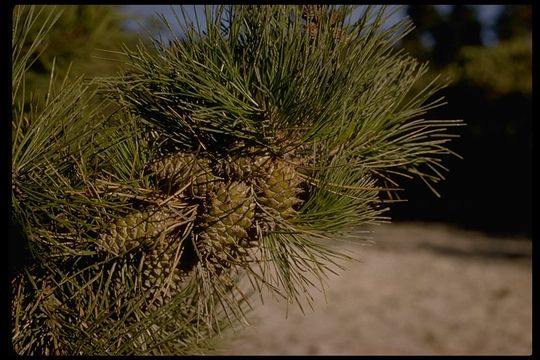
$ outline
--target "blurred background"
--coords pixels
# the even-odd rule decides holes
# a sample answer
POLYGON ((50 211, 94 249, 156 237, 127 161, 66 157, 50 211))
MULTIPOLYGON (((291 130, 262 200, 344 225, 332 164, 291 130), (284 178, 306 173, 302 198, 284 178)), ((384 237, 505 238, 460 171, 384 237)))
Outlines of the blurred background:
POLYGON ((426 192, 416 183, 412 182, 403 184, 408 202, 394 207, 392 214, 395 220, 423 220, 450 223, 463 227, 495 233, 531 235, 532 227, 532 127, 531 116, 532 102, 532 11, 529 5, 505 5, 477 6, 455 5, 451 6, 409 5, 406 12, 416 26, 415 30, 404 39, 403 46, 417 58, 430 61, 432 73, 440 73, 452 77, 452 84, 441 92, 448 104, 432 112, 431 118, 463 119, 468 126, 460 128, 461 137, 452 144, 452 149, 462 156, 463 160, 449 158, 446 164, 450 170, 447 179, 437 187, 443 197, 439 199, 426 192))
MULTIPOLYGON (((296 309, 289 309, 290 322, 284 318, 284 304, 270 301, 255 310, 251 330, 235 335, 235 342, 225 342, 227 354, 330 354, 334 353, 375 354, 526 354, 531 352, 532 337, 531 308, 532 163, 532 7, 528 5, 404 5, 389 19, 389 23, 407 15, 416 27, 399 45, 422 61, 430 61, 429 79, 438 74, 451 79, 451 85, 436 95, 446 97, 447 105, 431 111, 430 119, 463 119, 467 125, 451 130, 460 135, 449 146, 464 159, 449 157, 443 162, 448 167, 447 179, 435 186, 442 198, 438 198, 420 181, 403 181, 403 197, 409 201, 394 204, 391 210, 392 224, 375 230, 375 246, 360 251, 362 263, 346 264, 347 269, 340 278, 332 278, 327 296, 317 295, 314 313, 302 314, 296 309)), ((28 85, 36 90, 46 87, 54 57, 59 75, 65 74, 69 63, 73 62, 72 73, 90 77, 112 75, 118 68, 119 63, 102 58, 120 58, 114 53, 105 53, 96 49, 119 50, 121 42, 133 47, 140 37, 165 35, 165 29, 154 15, 161 14, 175 24, 170 6, 158 5, 92 6, 62 6, 64 15, 49 37, 46 51, 32 67, 28 85)), ((202 13, 202 6, 188 7, 188 14, 202 13)))

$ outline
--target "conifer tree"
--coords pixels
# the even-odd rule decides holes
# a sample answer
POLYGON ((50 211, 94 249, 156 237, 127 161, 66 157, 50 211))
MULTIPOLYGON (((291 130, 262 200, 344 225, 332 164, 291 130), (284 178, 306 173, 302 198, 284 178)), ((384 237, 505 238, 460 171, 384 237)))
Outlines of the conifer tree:
MULTIPOLYGON (((327 240, 353 234, 361 225, 385 222, 386 203, 396 200, 400 177, 418 177, 430 187, 443 177, 442 157, 452 153, 446 146, 451 137, 446 129, 460 122, 424 119, 425 112, 442 102, 425 103, 442 85, 436 79, 419 93, 410 94, 413 85, 428 69, 393 45, 412 28, 404 21, 385 29, 386 9, 369 7, 357 21, 351 21, 353 7, 313 5, 295 6, 243 6, 205 7, 205 19, 189 19, 182 7, 176 14, 186 35, 169 43, 140 44, 136 50, 125 48, 125 68, 119 75, 99 80, 107 102, 118 104, 117 112, 105 114, 84 105, 94 96, 81 79, 67 80, 58 93, 49 93, 42 111, 25 116, 13 103, 13 219, 32 252, 32 260, 12 279, 12 340, 18 354, 190 354, 207 351, 221 330, 244 319, 250 294, 266 287, 291 302, 309 301, 314 278, 322 283, 327 272, 336 270, 336 260, 347 256, 330 247, 327 240)), ((12 84, 16 92, 28 63, 16 46, 24 34, 14 31, 14 66, 22 69, 12 84)), ((18 20, 13 26, 25 28, 18 20)))

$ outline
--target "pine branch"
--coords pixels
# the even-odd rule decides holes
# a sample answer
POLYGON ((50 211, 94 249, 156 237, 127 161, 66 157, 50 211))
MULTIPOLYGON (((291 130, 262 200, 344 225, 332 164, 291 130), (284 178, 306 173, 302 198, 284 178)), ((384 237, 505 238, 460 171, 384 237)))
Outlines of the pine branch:
POLYGON ((50 353, 85 354, 181 354, 202 351, 225 328, 245 321, 250 295, 265 288, 289 301, 311 305, 310 288, 323 288, 327 273, 340 270, 339 260, 352 258, 330 247, 331 239, 349 239, 364 225, 386 222, 387 203, 399 201, 399 179, 417 177, 433 190, 447 170, 441 158, 455 154, 446 146, 453 136, 446 131, 462 122, 424 119, 429 110, 444 104, 442 99, 431 100, 445 84, 436 79, 416 94, 413 90, 428 68, 394 47, 412 28, 406 20, 386 28, 387 8, 368 6, 357 21, 352 22, 352 6, 206 6, 204 18, 190 19, 183 6, 174 14, 184 34, 167 44, 159 40, 117 53, 127 60, 120 75, 99 79, 100 93, 106 95, 102 113, 89 105, 97 90, 80 80, 66 81, 57 93, 51 85, 42 108, 27 112, 15 106, 13 128, 15 216, 35 253, 34 264, 15 282, 15 342, 22 353, 38 352, 41 345, 50 353), (242 278, 250 283, 250 290, 243 289, 242 278), (47 308, 44 297, 55 299, 47 308))

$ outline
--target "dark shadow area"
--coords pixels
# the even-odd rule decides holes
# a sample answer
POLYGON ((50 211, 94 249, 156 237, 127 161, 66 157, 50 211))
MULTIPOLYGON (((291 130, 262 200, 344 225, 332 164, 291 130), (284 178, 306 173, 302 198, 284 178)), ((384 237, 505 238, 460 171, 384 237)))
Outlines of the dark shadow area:
POLYGON ((477 257, 491 259, 511 260, 522 259, 528 259, 532 256, 530 253, 521 251, 502 251, 490 249, 461 249, 437 244, 433 244, 425 243, 421 247, 440 254, 452 256, 465 257, 477 257))
POLYGON ((485 97, 478 89, 460 86, 448 88, 442 92, 447 100, 448 105, 432 111, 431 118, 462 118, 468 125, 457 130, 461 136, 450 144, 451 149, 461 155, 463 159, 448 157, 444 163, 450 171, 444 180, 435 187, 442 197, 438 198, 419 180, 403 181, 402 185, 405 189, 402 194, 408 202, 395 204, 390 212, 394 220, 418 220, 446 222, 472 229, 505 234, 517 234, 530 235, 532 230, 532 150, 531 97, 526 97, 519 94, 509 94, 494 101, 485 97))
POLYGON ((395 221, 426 221, 443 222, 470 229, 499 234, 518 234, 528 236, 532 235, 532 94, 531 7, 525 5, 505 6, 490 29, 498 35, 498 43, 490 47, 478 45, 479 32, 478 15, 472 7, 457 4, 445 17, 427 5, 408 6, 408 12, 417 28, 403 44, 415 57, 429 61, 432 73, 449 74, 453 79, 452 85, 436 95, 445 97, 448 104, 430 111, 426 117, 433 119, 463 119, 467 126, 448 130, 461 136, 450 143, 449 148, 464 158, 447 157, 442 163, 450 170, 446 175, 446 179, 435 186, 442 197, 438 198, 420 181, 416 179, 399 183, 405 190, 401 194, 407 202, 394 204, 390 214, 395 221), (435 41, 432 46, 424 46, 421 39, 427 34, 435 41), (445 42, 450 33, 453 37, 451 42, 445 42), (437 54, 442 52, 446 54, 443 59, 437 54))
POLYGON ((28 248, 28 242, 26 238, 23 234, 23 232, 19 225, 10 220, 9 226, 9 230, 8 263, 8 271, 10 278, 24 268, 30 264, 32 257, 28 248))

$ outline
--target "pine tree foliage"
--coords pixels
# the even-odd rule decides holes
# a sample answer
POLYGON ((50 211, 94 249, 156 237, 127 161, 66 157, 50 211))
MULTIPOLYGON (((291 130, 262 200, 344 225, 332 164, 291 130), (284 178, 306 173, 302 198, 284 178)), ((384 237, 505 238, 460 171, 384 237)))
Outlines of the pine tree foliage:
MULTIPOLYGON (((172 158, 197 157, 209 165, 205 172, 217 188, 200 197, 184 192, 191 201, 200 202, 209 214, 196 220, 200 232, 194 248, 216 246, 209 252, 221 255, 221 267, 244 266, 249 270, 253 261, 274 265, 277 281, 263 271, 252 277, 273 288, 282 287, 288 299, 304 292, 305 278, 291 273, 314 272, 320 279, 324 272, 319 265, 335 257, 330 250, 315 246, 313 239, 348 233, 355 225, 383 222, 384 202, 397 196, 400 176, 421 178, 429 186, 443 178, 444 169, 440 156, 452 153, 445 145, 451 136, 446 134, 447 127, 459 124, 453 121, 424 120, 425 111, 441 104, 440 100, 430 103, 425 101, 444 85, 434 80, 420 93, 410 96, 411 87, 428 68, 392 46, 411 28, 404 21, 386 29, 382 26, 387 15, 383 9, 368 8, 356 23, 351 22, 352 7, 314 6, 260 6, 206 7, 205 19, 190 19, 182 8, 175 14, 185 36, 167 43, 155 42, 156 52, 143 47, 125 53, 129 60, 125 74, 107 82, 111 96, 120 98, 124 105, 163 140, 162 155, 158 155, 157 164, 172 158), (221 222, 219 231, 214 231, 213 216, 231 211, 245 217, 221 222), (226 242, 246 251, 254 246, 259 252, 255 259, 228 252, 226 242), (241 245, 246 233, 251 245, 241 245)), ((199 180, 177 181, 177 189, 199 180)), ((204 264, 205 254, 198 257, 204 264)), ((165 175, 165 169, 155 173, 165 175)))
MULTIPOLYGON (((233 319, 231 312, 215 309, 222 302, 234 303, 236 312, 244 308, 242 300, 230 295, 230 288, 218 287, 224 294, 218 294, 202 289, 196 275, 178 269, 177 265, 193 224, 196 208, 175 197, 164 197, 149 187, 150 181, 144 169, 153 150, 151 135, 141 133, 130 115, 119 112, 105 115, 101 110, 112 107, 110 102, 101 100, 100 107, 95 86, 79 77, 58 78, 51 73, 51 84, 43 97, 33 96, 30 111, 26 110, 25 76, 33 58, 30 50, 18 47, 36 24, 43 28, 33 40, 29 49, 35 48, 58 19, 37 8, 22 9, 18 7, 14 11, 13 68, 13 95, 18 90, 22 96, 12 96, 12 222, 16 231, 11 234, 11 246, 24 247, 30 254, 30 261, 15 272, 11 281, 12 342, 15 353, 28 355, 133 354, 189 354, 208 351, 216 334, 233 319)), ((229 282, 234 280, 234 274, 229 274, 229 282)))
POLYGON ((66 81, 57 94, 50 92, 42 111, 25 115, 14 106, 13 127, 13 178, 14 218, 34 254, 33 261, 12 279, 13 344, 20 354, 187 354, 207 351, 216 334, 244 319, 250 294, 266 287, 290 301, 310 303, 309 289, 323 284, 326 273, 338 270, 338 260, 349 256, 329 247, 328 239, 349 235, 359 226, 385 222, 386 203, 396 201, 400 177, 417 177, 431 186, 443 178, 442 156, 449 154, 447 128, 460 122, 423 119, 424 113, 443 102, 425 102, 444 85, 434 79, 421 93, 411 94, 411 88, 428 68, 393 46, 411 27, 404 21, 385 29, 386 10, 369 7, 357 21, 351 21, 352 6, 206 6, 204 19, 190 19, 182 6, 176 14, 185 36, 166 44, 156 40, 151 47, 142 43, 134 50, 125 47, 126 69, 117 76, 99 80, 109 102, 119 104, 118 112, 104 114, 84 103, 94 96, 80 79, 66 81), (250 287, 243 287, 241 279, 247 279, 250 287))
POLYGON ((39 89, 46 90, 49 84, 49 75, 53 69, 60 77, 64 77, 67 72, 77 75, 83 75, 88 78, 97 75, 101 76, 114 73, 118 69, 120 57, 116 56, 116 61, 103 61, 104 57, 112 58, 111 50, 117 50, 122 42, 130 45, 136 42, 137 36, 123 29, 121 24, 125 17, 115 6, 101 5, 40 5, 35 7, 19 6, 14 9, 17 14, 27 21, 32 21, 32 27, 28 28, 28 32, 25 38, 20 38, 18 45, 28 56, 32 56, 34 60, 26 71, 26 83, 28 87, 35 91, 39 89), (56 18, 55 25, 48 29, 42 29, 43 21, 50 17, 56 18), (47 30, 46 34, 38 44, 32 42, 43 30, 47 30), (43 16, 35 17, 34 13, 39 13, 43 16))

